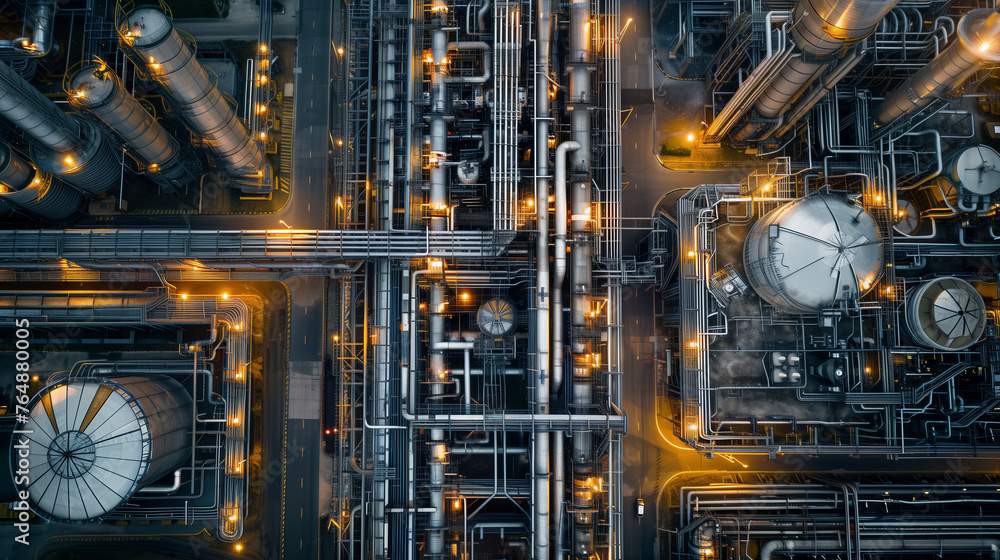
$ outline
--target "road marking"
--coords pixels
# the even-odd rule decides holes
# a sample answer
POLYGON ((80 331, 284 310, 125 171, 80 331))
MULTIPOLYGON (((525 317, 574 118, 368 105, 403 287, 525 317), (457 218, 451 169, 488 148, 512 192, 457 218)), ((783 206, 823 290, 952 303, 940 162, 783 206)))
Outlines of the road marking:
POLYGON ((311 99, 310 102, 310 108, 313 108, 313 101, 315 101, 311 99))
POLYGON ((307 315, 308 313, 308 307, 304 307, 304 315, 307 315))
POLYGON ((304 508, 301 508, 300 506, 300 517, 304 517, 304 508))
POLYGON ((304 478, 300 478, 300 488, 304 488, 304 478))
POLYGON ((311 175, 307 177, 308 181, 308 184, 311 184, 311 179, 312 179, 311 175))
MULTIPOLYGON (((300 456, 303 457, 304 457, 304 446, 301 450, 300 456)), ((303 428, 304 426, 304 420, 303 422, 303 428)))
POLYGON ((311 203, 307 203, 307 212, 311 211, 311 203))
POLYGON ((634 60, 637 60, 637 53, 634 53, 634 60))
POLYGON ((300 540, 300 549, 304 548, 303 547, 303 542, 301 538, 300 540))
POLYGON ((311 124, 310 129, 310 134, 314 133, 313 132, 313 127, 311 124))
POLYGON ((637 151, 637 141, 635 144, 635 148, 637 151))
POLYGON ((310 150, 309 153, 309 158, 312 158, 312 150, 310 150))
POLYGON ((304 419, 302 419, 302 428, 304 428, 304 419))
POLYGON ((307 345, 307 335, 305 335, 304 338, 304 345, 307 345))

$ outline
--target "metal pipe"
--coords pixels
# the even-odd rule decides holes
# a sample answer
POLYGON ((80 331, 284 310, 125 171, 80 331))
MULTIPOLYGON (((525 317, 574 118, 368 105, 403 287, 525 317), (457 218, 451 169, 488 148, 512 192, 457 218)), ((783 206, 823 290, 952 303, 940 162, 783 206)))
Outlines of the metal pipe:
POLYGON ((757 112, 767 118, 777 118, 783 113, 791 102, 832 62, 842 57, 849 49, 872 33, 886 14, 893 8, 899 0, 800 0, 794 12, 794 23, 791 31, 792 37, 804 57, 790 61, 762 94, 755 105, 757 112))
MULTIPOLYGON (((537 4, 534 89, 535 99, 534 137, 535 204, 538 235, 536 242, 536 281, 535 304, 536 309, 535 340, 535 397, 534 413, 539 414, 549 414, 550 377, 547 373, 549 362, 549 260, 548 245, 549 227, 548 223, 549 161, 548 139, 549 135, 549 81, 552 20, 551 0, 539 0, 537 4)), ((549 510, 550 504, 550 465, 549 432, 540 430, 533 433, 533 471, 532 525, 534 556, 535 560, 548 560, 551 555, 549 548, 550 528, 549 510)))
POLYGON ((978 71, 987 62, 1000 62, 1000 12, 988 9, 980 9, 969 12, 958 22, 957 39, 948 48, 890 94, 879 107, 877 121, 884 125, 904 115, 918 111, 926 107, 934 100, 954 89, 978 71))
POLYGON ((563 315, 562 296, 562 287, 565 279, 566 267, 567 201, 566 168, 566 153, 580 149, 580 143, 573 141, 565 141, 557 147, 555 157, 555 218, 554 275, 552 287, 552 305, 553 311, 551 328, 552 332, 552 375, 551 390, 554 395, 560 390, 563 378, 563 332, 562 319, 563 315))
POLYGON ((53 45, 53 31, 57 0, 30 0, 26 6, 25 22, 30 24, 32 30, 30 39, 26 37, 15 40, 12 45, 20 54, 32 58, 42 58, 49 54, 53 45))
MULTIPOLYGON (((944 551, 991 551, 994 560, 1000 560, 1000 540, 975 538, 950 539, 946 538, 928 539, 891 539, 884 537, 860 538, 861 548, 867 552, 901 550, 925 550, 939 554, 944 551)), ((777 540, 767 542, 760 548, 758 560, 770 560, 776 552, 812 554, 819 552, 838 552, 843 550, 845 544, 840 540, 777 540)))
POLYGON ((479 41, 471 41, 469 42, 452 42, 448 44, 448 50, 479 50, 484 51, 483 58, 483 73, 477 76, 445 77, 444 82, 449 83, 483 84, 491 78, 492 51, 490 47, 487 43, 479 41))
MULTIPOLYGON (((174 477, 172 485, 160 486, 146 486, 140 489, 136 492, 137 494, 146 493, 170 493, 179 489, 181 485, 181 469, 176 469, 173 474, 174 477)), ((193 469, 192 471, 192 477, 193 475, 193 469)))

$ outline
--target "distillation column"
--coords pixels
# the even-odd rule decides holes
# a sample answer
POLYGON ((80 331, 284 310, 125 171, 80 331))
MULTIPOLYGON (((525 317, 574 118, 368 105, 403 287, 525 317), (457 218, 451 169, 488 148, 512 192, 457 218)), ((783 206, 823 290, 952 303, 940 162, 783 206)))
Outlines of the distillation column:
MULTIPOLYGON (((430 11, 437 16, 429 24, 440 26, 431 31, 431 50, 432 62, 431 89, 432 107, 430 121, 430 150, 431 154, 430 193, 431 228, 434 232, 448 230, 448 218, 447 169, 444 164, 447 156, 447 124, 445 118, 447 61, 448 44, 447 33, 442 27, 447 26, 447 7, 443 0, 434 0, 430 11)), ((437 559, 444 551, 445 508, 444 503, 445 469, 448 453, 444 429, 431 429, 430 434, 430 491, 431 511, 426 541, 427 555, 437 559)), ((444 318, 442 314, 445 307, 444 288, 441 282, 435 280, 430 287, 429 302, 429 318, 430 336, 428 380, 432 398, 440 398, 449 375, 445 368, 443 351, 440 346, 444 339, 444 318)))
MULTIPOLYGON (((119 31, 123 47, 136 53, 141 60, 136 61, 160 87, 174 108, 183 115, 191 130, 208 144, 217 157, 218 166, 232 176, 248 176, 262 173, 263 155, 248 130, 236 115, 195 57, 194 50, 181 38, 168 16, 158 9, 143 7, 130 14, 126 23, 119 31)), ((265 184, 266 191, 271 189, 265 184)))
MULTIPOLYGON (((582 335, 585 331, 592 287, 591 234, 587 231, 591 210, 591 110, 594 100, 591 85, 593 67, 590 58, 591 34, 591 17, 589 0, 572 0, 570 4, 569 47, 569 59, 567 65, 570 75, 568 108, 571 112, 571 137, 580 147, 574 153, 570 167, 571 195, 571 218, 573 243, 571 257, 571 311, 573 370, 571 409, 582 412, 592 405, 593 379, 590 361, 593 350, 591 339, 582 335)), ((592 435, 586 431, 573 431, 572 439, 571 463, 573 467, 573 502, 574 516, 571 553, 573 558, 588 559, 594 554, 593 511, 594 505, 590 488, 594 471, 592 435)))
POLYGON ((956 35, 957 39, 949 47, 890 94, 878 109, 878 124, 885 125, 900 117, 923 109, 934 100, 956 88, 983 67, 986 62, 1000 62, 1000 12, 988 9, 972 10, 959 20, 956 35))
POLYGON ((37 170, 10 148, 6 143, 0 142, 0 200, 12 207, 22 209, 50 220, 62 220, 72 215, 81 206, 84 196, 44 171, 37 170))
POLYGON ((6 63, 0 62, 0 114, 31 136, 30 157, 38 168, 61 178, 71 185, 90 195, 100 195, 115 182, 119 175, 119 163, 110 142, 96 125, 78 116, 72 116, 64 112, 18 75, 6 63))
POLYGON ((88 64, 70 79, 70 101, 74 106, 87 109, 109 127, 132 148, 140 161, 146 165, 146 171, 152 180, 171 190, 182 188, 195 180, 201 165, 192 157, 185 157, 178 143, 137 101, 122 85, 112 70, 103 62, 88 64))

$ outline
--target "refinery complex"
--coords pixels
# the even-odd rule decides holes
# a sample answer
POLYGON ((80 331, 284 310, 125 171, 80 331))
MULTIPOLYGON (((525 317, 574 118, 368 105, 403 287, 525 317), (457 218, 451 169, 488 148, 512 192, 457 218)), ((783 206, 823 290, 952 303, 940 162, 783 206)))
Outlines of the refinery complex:
POLYGON ((0 445, 9 459, 0 471, 0 559, 515 560, 999 560, 1000 543, 1000 6, 988 0, 0 0, 0 369, 0 445))

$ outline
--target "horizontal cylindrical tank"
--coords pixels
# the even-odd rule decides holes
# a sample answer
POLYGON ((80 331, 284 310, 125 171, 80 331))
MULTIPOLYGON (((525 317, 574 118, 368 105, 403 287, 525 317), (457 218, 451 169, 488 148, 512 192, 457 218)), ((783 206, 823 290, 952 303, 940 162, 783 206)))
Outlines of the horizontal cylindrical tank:
POLYGON ((958 185, 959 189, 971 195, 982 196, 988 196, 1000 189, 1000 153, 987 145, 976 145, 963 148, 953 154, 950 165, 950 178, 958 185))
POLYGON ((840 58, 846 49, 871 34, 885 15, 897 4, 899 0, 800 0, 796 7, 790 33, 797 47, 803 54, 802 58, 791 59, 758 99, 755 105, 756 112, 767 118, 777 118, 787 108, 791 101, 813 81, 828 64, 840 58))
POLYGON ((209 145, 217 157, 219 166, 233 175, 251 175, 260 171, 263 163, 263 155, 245 127, 196 59, 193 49, 181 39, 168 16, 158 9, 143 6, 128 16, 127 27, 120 39, 142 59, 138 61, 162 89, 174 109, 183 115, 190 128, 209 145))
POLYGON ((922 284, 907 292, 905 310, 905 329, 910 338, 920 345, 943 350, 962 350, 972 345, 982 336, 986 326, 987 318, 985 302, 977 290, 969 283, 961 279, 953 277, 941 277, 922 284))
POLYGON ((147 173, 157 182, 174 189, 181 188, 195 180, 197 169, 191 169, 190 160, 181 158, 181 149, 178 143, 137 101, 122 85, 113 71, 102 62, 95 62, 86 65, 70 79, 69 93, 71 103, 75 106, 87 109, 102 121, 129 145, 139 160, 147 166, 147 173))
POLYGON ((960 19, 956 32, 956 38, 949 47, 890 94, 877 110, 877 121, 882 124, 887 124, 906 114, 918 111, 929 105, 933 100, 957 87, 981 68, 987 62, 1000 62, 1000 13, 989 9, 972 10, 960 19))
POLYGON ((808 313, 818 311, 840 300, 855 300, 870 289, 881 274, 884 258, 881 234, 874 218, 863 209, 838 196, 826 194, 816 194, 785 205, 768 213, 754 224, 747 236, 744 247, 744 267, 751 285, 762 299, 791 313, 808 313))
POLYGON ((27 448, 27 488, 33 510, 46 519, 68 523, 80 523, 100 518, 131 497, 136 490, 172 471, 190 455, 190 430, 193 419, 191 397, 178 382, 165 376, 109 378, 84 378, 58 382, 39 391, 31 401, 27 420, 19 429, 32 431, 30 438, 14 438, 11 451, 12 464, 18 464, 22 451, 27 448))
POLYGON ((83 195, 47 173, 35 169, 28 162, 12 151, 8 145, 0 142, 0 198, 7 206, 24 210, 50 220, 62 220, 74 214, 82 205, 83 195))
POLYGON ((94 124, 65 113, 13 71, 6 63, 0 62, 0 114, 30 135, 33 140, 30 146, 31 158, 38 168, 61 177, 67 182, 86 193, 101 194, 117 180, 119 164, 109 141, 94 124))

